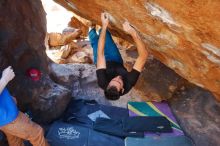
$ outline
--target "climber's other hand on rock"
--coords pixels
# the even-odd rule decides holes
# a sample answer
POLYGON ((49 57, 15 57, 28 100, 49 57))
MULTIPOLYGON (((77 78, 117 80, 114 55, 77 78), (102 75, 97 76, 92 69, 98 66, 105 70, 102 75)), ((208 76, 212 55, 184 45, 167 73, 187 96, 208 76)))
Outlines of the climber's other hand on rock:
POLYGON ((107 27, 109 23, 109 14, 105 12, 103 13, 101 13, 101 17, 102 25, 103 28, 107 28, 107 27))
POLYGON ((132 27, 128 21, 126 21, 123 23, 123 27, 124 31, 125 31, 129 34, 131 35, 135 33, 136 33, 135 29, 132 27))

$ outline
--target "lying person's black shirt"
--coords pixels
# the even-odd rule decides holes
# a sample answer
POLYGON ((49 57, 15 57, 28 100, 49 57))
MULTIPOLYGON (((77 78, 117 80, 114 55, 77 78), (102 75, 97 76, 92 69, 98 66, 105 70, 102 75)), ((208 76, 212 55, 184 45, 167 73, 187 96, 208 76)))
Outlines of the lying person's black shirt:
POLYGON ((121 96, 129 92, 130 90, 136 83, 140 74, 140 72, 134 69, 133 68, 131 72, 128 72, 124 66, 120 63, 115 62, 111 61, 107 61, 106 64, 106 69, 98 69, 96 72, 98 81, 98 85, 104 90, 106 89, 110 81, 115 77, 119 75, 121 76, 124 84, 123 89, 124 87, 124 92, 119 94, 121 96))

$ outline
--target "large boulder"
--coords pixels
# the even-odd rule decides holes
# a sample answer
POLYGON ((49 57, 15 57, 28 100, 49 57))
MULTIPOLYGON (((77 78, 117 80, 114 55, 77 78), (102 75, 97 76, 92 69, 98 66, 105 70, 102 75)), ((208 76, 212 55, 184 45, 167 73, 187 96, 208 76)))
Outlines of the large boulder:
MULTIPOLYGON (((89 78, 95 81, 96 81, 96 69, 95 65, 85 64, 81 64, 77 63, 73 64, 61 64, 51 63, 49 66, 50 76, 55 82, 61 85, 63 85, 69 88, 70 89, 72 89, 73 85, 75 82, 79 82, 80 79, 89 78)), ((75 92, 74 90, 73 88, 73 92, 75 92)))
POLYGON ((220 122, 220 103, 218 102, 214 99, 212 94, 201 88, 193 86, 189 86, 184 90, 180 90, 175 94, 174 98, 170 99, 169 104, 171 107, 181 126, 184 130, 186 135, 191 137, 194 141, 196 146, 215 146, 220 145, 220 141, 219 137, 220 133, 220 126, 219 128, 220 122))
POLYGON ((32 94, 32 90, 37 88, 34 83, 29 83, 30 81, 26 74, 27 70, 31 68, 36 68, 40 70, 43 74, 47 74, 47 58, 45 52, 44 40, 46 33, 46 15, 40 0, 19 0, 21 1, 13 0, 8 1, 6 0, 2 0, 0 3, 0 10, 1 8, 0 16, 0 64, 1 71, 10 64, 12 66, 15 72, 15 78, 9 84, 9 88, 12 94, 17 98, 20 107, 23 111, 34 98, 38 97, 32 94))
POLYGON ((37 98, 32 99, 31 104, 30 110, 32 111, 33 115, 33 120, 42 123, 47 123, 52 122, 57 119, 62 115, 66 108, 68 104, 71 99, 71 90, 61 85, 57 84, 47 76, 43 76, 41 81, 34 84, 39 87, 36 89, 32 90, 32 92, 37 98))
POLYGON ((188 82, 175 73, 175 72, 164 65, 157 60, 155 59, 149 59, 145 66, 145 68, 142 73, 135 87, 136 90, 139 91, 139 96, 141 96, 144 101, 154 101, 161 102, 159 101, 170 99, 174 95, 176 91, 186 87, 188 82))
POLYGON ((10 65, 13 67, 15 74, 15 78, 10 82, 8 87, 13 96, 17 98, 19 108, 23 111, 31 110, 36 119, 40 122, 49 122, 59 117, 65 109, 71 97, 70 90, 66 89, 66 88, 56 84, 48 77, 48 62, 45 50, 46 22, 46 14, 42 6, 41 0, 19 0, 21 1, 13 0, 0 0, 0 7, 1 10, 0 15, 0 67, 1 71, 6 67, 10 65), (37 81, 32 80, 28 75, 28 71, 31 68, 38 69, 40 72, 40 79, 37 81))
POLYGON ((159 60, 189 81, 203 88, 208 89, 220 100, 220 82, 219 78, 220 70, 220 39, 220 13, 218 10, 220 7, 220 1, 213 1, 209 0, 203 1, 198 0, 192 1, 180 1, 172 0, 168 2, 163 0, 146 1, 142 0, 122 0, 118 1, 82 0, 78 1, 74 0, 53 0, 82 17, 91 20, 101 25, 100 18, 100 13, 105 11, 111 14, 110 21, 112 33, 121 37, 129 41, 132 41, 131 37, 125 34, 122 28, 122 23, 127 20, 139 31, 151 53, 159 60))

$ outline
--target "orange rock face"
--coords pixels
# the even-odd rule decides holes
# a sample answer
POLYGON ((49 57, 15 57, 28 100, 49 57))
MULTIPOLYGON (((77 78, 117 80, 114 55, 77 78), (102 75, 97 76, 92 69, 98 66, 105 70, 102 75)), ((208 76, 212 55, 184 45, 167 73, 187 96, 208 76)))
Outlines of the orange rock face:
POLYGON ((214 0, 182 0, 178 1, 174 0, 169 0, 169 2, 162 0, 109 0, 111 1, 103 0, 67 0, 54 0, 81 17, 94 21, 100 24, 100 13, 105 11, 112 15, 110 19, 112 32, 124 39, 131 40, 123 31, 122 24, 127 19, 142 35, 147 47, 154 56, 187 80, 201 87, 209 90, 215 95, 218 100, 220 100, 220 10, 220 1, 214 0))
POLYGON ((77 19, 78 18, 72 17, 70 22, 69 22, 68 26, 79 29, 83 32, 82 33, 81 35, 85 37, 86 35, 87 37, 88 29, 89 29, 88 26, 87 26, 77 19))

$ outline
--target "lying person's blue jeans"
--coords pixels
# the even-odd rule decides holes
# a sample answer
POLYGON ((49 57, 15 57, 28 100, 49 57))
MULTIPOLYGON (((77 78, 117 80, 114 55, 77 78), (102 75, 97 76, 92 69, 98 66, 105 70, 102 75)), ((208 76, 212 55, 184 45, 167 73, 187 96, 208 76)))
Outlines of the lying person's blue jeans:
MULTIPOLYGON (((123 64, 123 61, 120 53, 116 45, 113 40, 109 31, 107 29, 106 33, 105 46, 104 50, 105 60, 108 61, 113 61, 123 64)), ((92 48, 93 48, 94 64, 97 64, 97 52, 99 36, 96 32, 95 28, 94 28, 90 30, 89 35, 89 39, 91 43, 92 48)), ((101 32, 101 29, 98 31, 101 32)))

